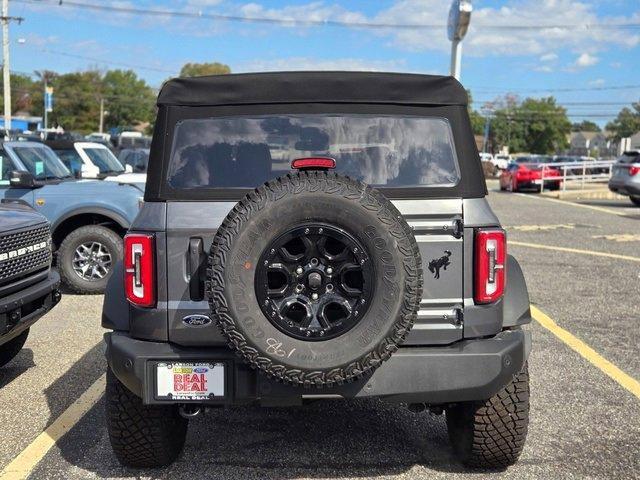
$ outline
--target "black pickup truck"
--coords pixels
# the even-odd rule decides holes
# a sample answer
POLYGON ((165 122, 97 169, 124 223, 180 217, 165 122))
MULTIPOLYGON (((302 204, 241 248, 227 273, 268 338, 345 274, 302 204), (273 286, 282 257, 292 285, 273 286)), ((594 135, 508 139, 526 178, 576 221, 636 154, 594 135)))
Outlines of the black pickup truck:
POLYGON ((2 202, 0 206, 0 367, 4 366, 18 354, 26 340, 31 326, 43 315, 60 301, 61 295, 59 288, 60 278, 57 272, 51 269, 51 234, 49 224, 45 218, 28 206, 13 202, 7 203, 2 202))

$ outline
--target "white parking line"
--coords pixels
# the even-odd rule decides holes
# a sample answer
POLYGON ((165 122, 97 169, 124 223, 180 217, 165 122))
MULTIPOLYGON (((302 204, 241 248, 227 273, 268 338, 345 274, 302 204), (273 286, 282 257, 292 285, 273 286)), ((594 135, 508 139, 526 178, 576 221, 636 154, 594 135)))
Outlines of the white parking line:
POLYGON ((532 195, 521 193, 516 192, 515 194, 523 197, 535 200, 542 200, 555 203, 593 210, 604 213, 612 214, 618 216, 625 217, 629 217, 633 215, 627 213, 618 211, 604 207, 589 205, 563 200, 556 199, 543 196, 536 195, 532 195))

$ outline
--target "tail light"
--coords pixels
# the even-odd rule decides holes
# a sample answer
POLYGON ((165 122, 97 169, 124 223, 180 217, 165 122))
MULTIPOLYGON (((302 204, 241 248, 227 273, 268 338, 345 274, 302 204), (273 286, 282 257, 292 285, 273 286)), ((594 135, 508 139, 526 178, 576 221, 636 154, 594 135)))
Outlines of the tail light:
POLYGON ((155 278, 155 244, 153 235, 145 234, 127 234, 124 239, 124 249, 125 247, 124 264, 125 288, 127 300, 132 304, 143 307, 153 307, 156 303, 155 278))
POLYGON ((324 170, 329 169, 333 169, 336 167, 336 163, 335 159, 328 157, 306 157, 302 158, 294 159, 291 164, 292 169, 304 170, 317 169, 324 170))
POLYGON ((503 229, 488 229, 486 230, 477 230, 475 236, 475 289, 474 296, 475 302, 483 304, 492 303, 501 298, 504 293, 506 282, 506 235, 503 229))
POLYGON ((631 166, 629 169, 629 174, 630 176, 634 176, 640 173, 640 166, 631 166))

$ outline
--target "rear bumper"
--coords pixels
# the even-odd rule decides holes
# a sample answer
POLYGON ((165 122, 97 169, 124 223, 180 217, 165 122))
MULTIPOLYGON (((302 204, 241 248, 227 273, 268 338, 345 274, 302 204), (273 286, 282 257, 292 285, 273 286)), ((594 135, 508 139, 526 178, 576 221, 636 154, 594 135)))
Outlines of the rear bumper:
POLYGON ((17 336, 36 322, 42 316, 60 301, 61 295, 59 290, 60 282, 59 274, 51 269, 45 279, 0 299, 0 345, 4 344, 17 336))
POLYGON ((213 404, 237 404, 257 402, 276 405, 295 405, 308 398, 338 398, 377 397, 399 402, 438 404, 487 399, 510 382, 514 374, 520 371, 529 353, 531 345, 530 333, 519 328, 502 332, 491 338, 460 341, 452 345, 440 347, 403 347, 370 376, 350 384, 324 389, 294 387, 275 382, 245 365, 228 348, 183 348, 171 344, 136 340, 124 333, 112 332, 105 334, 106 354, 109 365, 119 380, 147 404, 168 403, 155 399, 155 365, 157 361, 203 361, 224 363, 226 367, 225 397, 207 402, 213 404))
POLYGON ((622 181, 610 180, 608 184, 610 191, 623 195, 628 196, 640 196, 640 183, 638 183, 627 181, 622 181))

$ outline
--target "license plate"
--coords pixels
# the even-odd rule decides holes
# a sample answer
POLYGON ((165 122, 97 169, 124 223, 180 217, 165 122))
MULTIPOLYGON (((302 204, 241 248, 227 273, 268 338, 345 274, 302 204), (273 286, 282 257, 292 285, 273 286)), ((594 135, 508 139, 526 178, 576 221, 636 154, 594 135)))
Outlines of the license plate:
POLYGON ((156 368, 156 393, 158 398, 176 400, 205 400, 224 396, 224 388, 225 366, 221 363, 157 363, 156 368))

